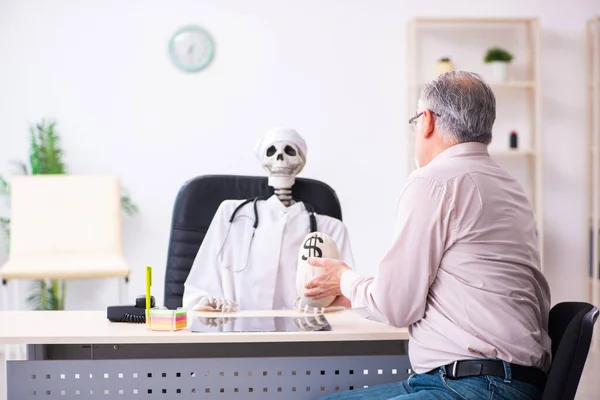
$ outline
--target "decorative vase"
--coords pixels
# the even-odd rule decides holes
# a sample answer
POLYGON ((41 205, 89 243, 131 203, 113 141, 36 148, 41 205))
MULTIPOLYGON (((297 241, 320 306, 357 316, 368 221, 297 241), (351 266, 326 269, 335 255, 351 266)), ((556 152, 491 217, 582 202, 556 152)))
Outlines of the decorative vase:
POLYGON ((451 60, 448 58, 442 58, 437 62, 436 67, 436 77, 446 72, 447 72, 451 71, 455 69, 455 67, 451 60))
POLYGON ((490 64, 492 68, 492 72, 493 80, 496 82, 504 82, 508 80, 508 62, 500 61, 492 61, 494 62, 490 62, 490 64))

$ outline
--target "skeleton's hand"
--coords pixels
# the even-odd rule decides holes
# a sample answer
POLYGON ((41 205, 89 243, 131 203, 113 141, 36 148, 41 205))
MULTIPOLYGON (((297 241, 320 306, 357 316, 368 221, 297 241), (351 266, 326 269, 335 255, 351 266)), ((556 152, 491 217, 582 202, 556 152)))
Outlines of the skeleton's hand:
POLYGON ((237 311, 239 307, 237 303, 231 300, 221 299, 216 299, 215 304, 216 302, 216 307, 217 309, 222 311, 223 312, 235 312, 237 311))
POLYGON ((327 322, 322 314, 316 314, 316 315, 304 317, 297 317, 293 319, 294 324, 300 329, 304 331, 316 331, 320 330, 326 326, 327 326, 327 322))
POLYGON ((194 311, 213 311, 230 312, 234 312, 238 310, 239 306, 236 302, 230 300, 222 299, 210 296, 203 296, 200 300, 193 308, 194 311))
POLYGON ((316 307, 306 304, 302 301, 306 298, 301 297, 297 297, 293 304, 293 308, 298 311, 310 314, 321 314, 329 312, 341 311, 346 309, 346 307, 340 306, 316 307))
POLYGON ((309 313, 314 314, 321 314, 325 311, 325 307, 314 307, 310 305, 303 303, 303 297, 297 297, 293 304, 293 308, 297 310, 297 311, 309 313))

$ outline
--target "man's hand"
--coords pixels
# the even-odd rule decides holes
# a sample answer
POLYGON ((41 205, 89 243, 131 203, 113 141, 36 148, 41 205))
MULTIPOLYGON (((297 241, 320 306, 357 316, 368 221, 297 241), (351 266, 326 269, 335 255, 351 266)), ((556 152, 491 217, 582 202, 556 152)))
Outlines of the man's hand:
POLYGON ((341 295, 340 282, 342 274, 346 271, 351 269, 344 262, 335 259, 321 258, 309 258, 308 261, 309 265, 322 268, 321 274, 306 284, 305 287, 307 290, 304 295, 316 300, 330 296, 337 296, 341 295))
POLYGON ((351 308, 352 304, 350 300, 341 294, 340 296, 336 297, 336 299, 327 307, 342 307, 351 308))

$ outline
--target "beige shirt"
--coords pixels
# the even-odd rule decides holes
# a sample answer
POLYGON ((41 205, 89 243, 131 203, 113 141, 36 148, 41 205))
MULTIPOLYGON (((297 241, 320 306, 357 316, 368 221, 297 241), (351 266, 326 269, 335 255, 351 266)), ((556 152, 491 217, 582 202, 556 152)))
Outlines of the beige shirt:
POLYGON ((539 367, 547 371, 551 361, 551 342, 547 333, 550 302, 549 286, 541 272, 535 220, 528 200, 520 184, 489 156, 486 145, 472 142, 453 146, 440 154, 426 166, 413 171, 399 199, 396 236, 389 250, 382 260, 375 277, 361 277, 354 271, 344 272, 341 282, 342 293, 351 300, 354 308, 365 307, 372 314, 395 326, 409 326, 409 354, 413 370, 422 373, 457 360, 479 358, 498 358, 521 365, 539 367))

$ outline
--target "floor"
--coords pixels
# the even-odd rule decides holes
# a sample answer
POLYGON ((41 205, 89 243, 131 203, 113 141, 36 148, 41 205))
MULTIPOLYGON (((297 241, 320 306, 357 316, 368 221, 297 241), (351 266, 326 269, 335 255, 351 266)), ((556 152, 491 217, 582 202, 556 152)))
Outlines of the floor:
MULTIPOLYGON (((593 400, 600 399, 600 349, 594 349, 590 351, 580 383, 578 392, 575 400, 593 400)), ((5 369, 5 358, 0 347, 0 400, 6 400, 6 384, 5 380, 6 376, 5 369)))
POLYGON ((576 399, 579 400, 585 400, 600 399, 600 349, 592 349, 588 357, 580 383, 576 399))

